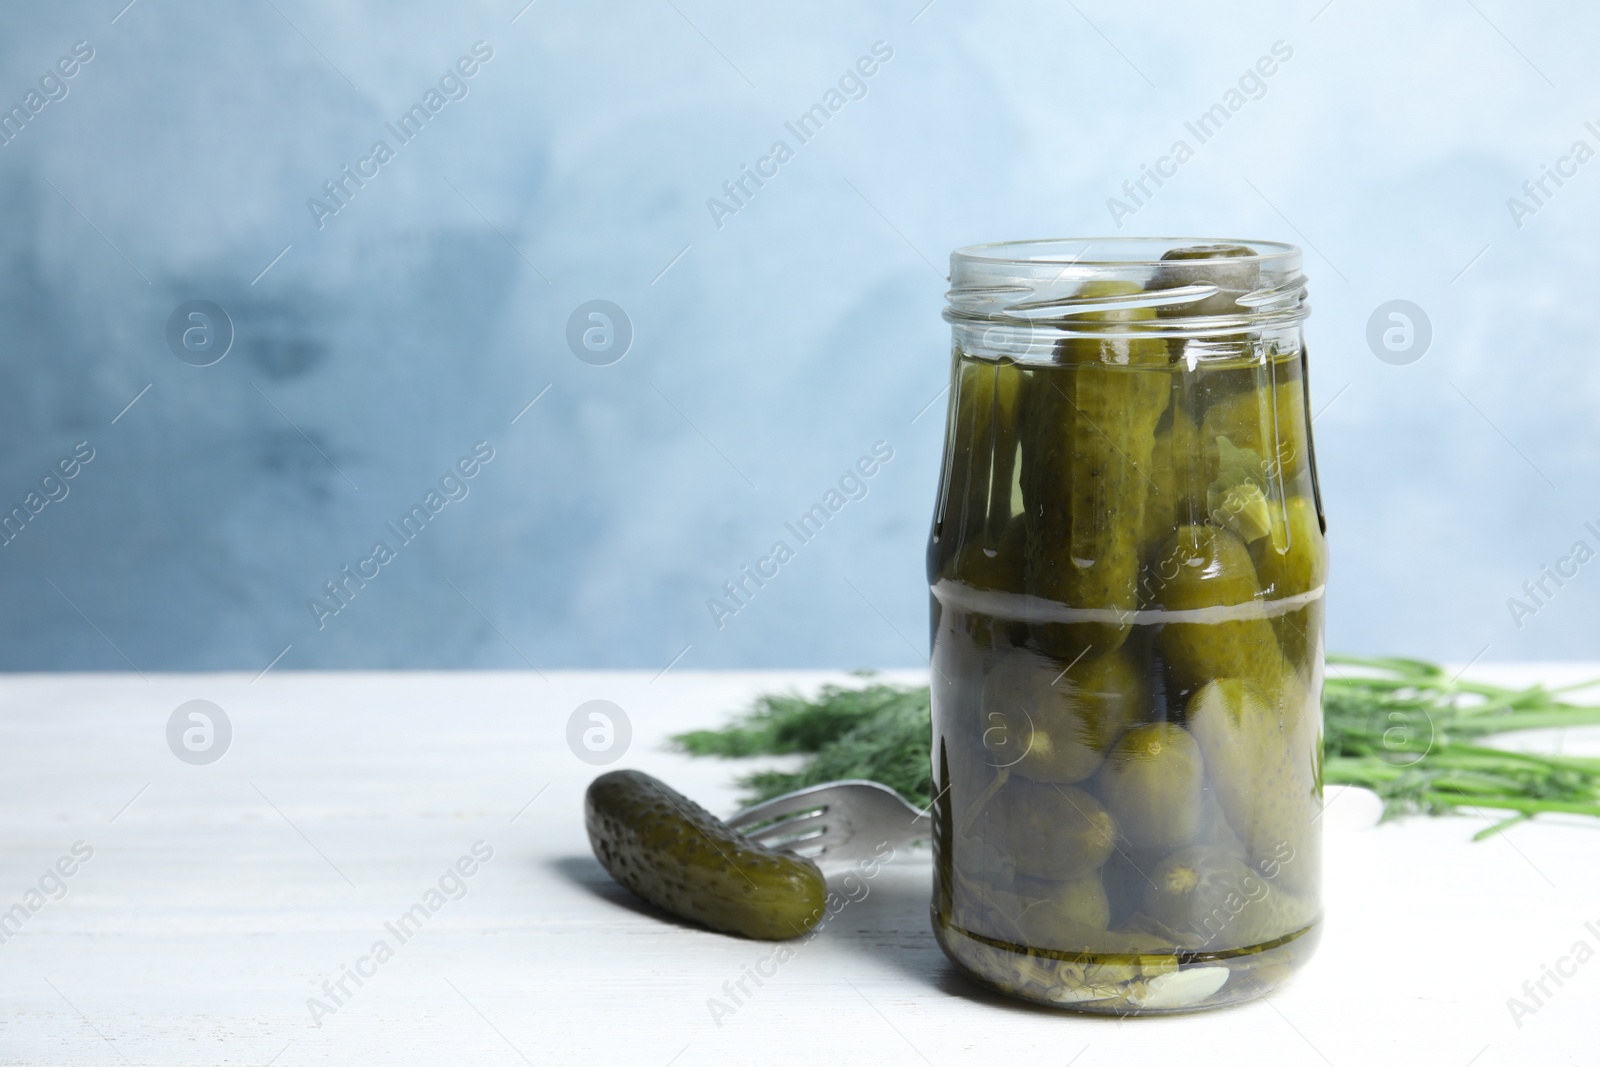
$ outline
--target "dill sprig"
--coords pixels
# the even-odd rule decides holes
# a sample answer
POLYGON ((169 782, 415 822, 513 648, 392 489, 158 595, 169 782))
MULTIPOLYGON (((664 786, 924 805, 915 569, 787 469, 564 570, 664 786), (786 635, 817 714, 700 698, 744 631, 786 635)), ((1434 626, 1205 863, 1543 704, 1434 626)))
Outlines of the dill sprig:
MULTIPOLYGON (((1519 731, 1600 724, 1600 706, 1569 703, 1561 695, 1596 683, 1549 689, 1539 685, 1518 689, 1453 678, 1439 665, 1413 659, 1330 656, 1324 703, 1324 782, 1370 788, 1383 799, 1385 819, 1412 814, 1442 815, 1466 808, 1512 813, 1475 836, 1481 839, 1540 813, 1557 812, 1600 817, 1600 759, 1514 752, 1481 744, 1486 737, 1519 731)), ((674 746, 693 755, 731 757, 800 754, 806 757, 798 771, 764 770, 739 779, 751 803, 817 783, 861 777, 890 785, 914 804, 927 805, 931 790, 929 750, 931 734, 928 688, 871 681, 860 687, 825 685, 813 700, 794 693, 762 695, 726 728, 677 734, 674 746)))
POLYGON ((1594 681, 1553 689, 1538 685, 1517 689, 1452 678, 1438 665, 1412 659, 1330 656, 1325 688, 1324 781, 1370 788, 1383 799, 1385 819, 1416 813, 1439 815, 1462 809, 1484 809, 1513 813, 1474 836, 1480 840, 1540 813, 1559 812, 1600 817, 1600 759, 1507 751, 1478 743, 1490 736, 1520 731, 1600 724, 1600 707, 1566 702, 1559 695, 1593 686, 1594 681))
POLYGON ((891 786, 916 805, 927 805, 931 794, 929 689, 872 682, 859 689, 826 684, 814 700, 795 693, 759 695, 751 708, 724 729, 695 731, 672 737, 674 746, 693 755, 733 757, 803 753, 808 757, 798 772, 760 771, 738 780, 752 803, 815 784, 851 778, 866 778, 891 786))

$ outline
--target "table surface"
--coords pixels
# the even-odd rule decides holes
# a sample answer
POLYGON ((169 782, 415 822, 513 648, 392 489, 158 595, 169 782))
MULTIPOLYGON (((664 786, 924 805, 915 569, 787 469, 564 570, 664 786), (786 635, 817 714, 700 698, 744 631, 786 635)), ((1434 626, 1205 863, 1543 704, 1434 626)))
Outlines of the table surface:
MULTIPOLYGON (((722 1018, 709 1009, 773 949, 662 920, 614 884, 591 857, 581 821, 582 791, 597 772, 569 749, 566 722, 582 702, 604 698, 625 709, 633 737, 619 763, 655 774, 719 812, 737 807, 736 763, 691 760, 663 750, 668 733, 719 722, 758 692, 840 678, 820 672, 379 674, 15 675, 0 679, 0 833, 0 1064, 580 1064, 993 1063, 1220 1063, 1493 1065, 1595 1063, 1593 1007, 1600 994, 1600 825, 1543 819, 1481 844, 1469 840, 1484 821, 1467 817, 1376 824, 1377 800, 1363 791, 1331 792, 1326 824, 1326 932, 1316 958, 1291 986, 1269 1000, 1211 1014, 1121 1021, 1039 1010, 991 996, 961 979, 935 946, 927 921, 928 856, 914 852, 883 869, 869 889, 722 1018), (188 765, 167 747, 167 721, 180 704, 200 698, 223 707, 234 731, 225 756, 210 765, 188 765), (1534 1003, 1523 989, 1549 967, 1567 972, 1534 1003), (1532 1008, 1513 1018, 1512 996, 1532 1008)), ((1474 668, 1490 680, 1564 682, 1600 674, 1595 664, 1474 668)), ((1600 730, 1576 730, 1530 742, 1600 754, 1600 730)))

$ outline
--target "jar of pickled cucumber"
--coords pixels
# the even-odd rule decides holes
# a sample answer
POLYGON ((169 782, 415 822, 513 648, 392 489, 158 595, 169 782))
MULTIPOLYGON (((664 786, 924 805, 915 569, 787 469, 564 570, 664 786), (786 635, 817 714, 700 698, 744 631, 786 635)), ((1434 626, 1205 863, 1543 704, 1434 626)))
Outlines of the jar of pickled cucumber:
POLYGON ((1192 1011, 1268 994, 1309 958, 1319 936, 1323 607, 1327 557, 1312 445, 1302 324, 1308 313, 1300 250, 1273 242, 1093 239, 1014 242, 970 247, 953 253, 948 311, 953 347, 946 444, 930 544, 936 934, 947 956, 977 980, 1019 998, 1082 1011, 1124 1014, 1192 1011))

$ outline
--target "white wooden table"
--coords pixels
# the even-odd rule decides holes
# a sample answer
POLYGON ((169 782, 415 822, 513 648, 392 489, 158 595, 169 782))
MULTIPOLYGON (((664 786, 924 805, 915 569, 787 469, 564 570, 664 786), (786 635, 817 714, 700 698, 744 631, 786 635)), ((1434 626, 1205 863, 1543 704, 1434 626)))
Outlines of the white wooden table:
MULTIPOLYGON (((823 673, 671 673, 652 681, 650 673, 287 674, 15 676, 0 679, 0 910, 0 970, 0 1064, 680 1064, 959 1063, 1448 1065, 1596 1063, 1600 960, 1568 958, 1579 940, 1600 951, 1600 826, 1550 820, 1474 845, 1475 819, 1414 820, 1377 827, 1371 795, 1346 791, 1328 809, 1327 933, 1312 966, 1274 1000, 1207 1015, 1121 1022, 1040 1011, 992 997, 958 978, 928 933, 926 853, 897 860, 823 931, 719 1022, 707 1009, 773 949, 662 921, 612 883, 590 856, 580 816, 584 787, 597 772, 567 747, 566 720, 584 700, 611 699, 629 714, 634 736, 620 763, 652 772, 718 811, 735 807, 734 765, 662 752, 667 733, 718 722, 759 690, 819 683, 823 673), (215 701, 234 727, 229 751, 212 765, 190 766, 169 751, 165 726, 175 707, 194 698, 215 701), (1519 1027, 1506 1004, 1547 965, 1572 972, 1519 1027), (323 990, 343 978, 345 996, 323 990)), ((1572 681, 1600 667, 1475 669, 1491 678, 1572 681)), ((1571 732, 1563 750, 1600 752, 1600 731, 1571 732)))

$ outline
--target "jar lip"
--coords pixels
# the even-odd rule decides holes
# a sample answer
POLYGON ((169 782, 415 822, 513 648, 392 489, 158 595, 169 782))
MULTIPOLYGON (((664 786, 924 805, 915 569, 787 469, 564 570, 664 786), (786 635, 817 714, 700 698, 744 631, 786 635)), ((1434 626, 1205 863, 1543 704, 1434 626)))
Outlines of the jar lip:
POLYGON ((960 262, 976 264, 1025 264, 1118 267, 1156 266, 1164 262, 1160 255, 1174 249, 1206 245, 1231 245, 1248 247, 1256 253, 1248 256, 1227 257, 1234 263, 1267 263, 1298 259, 1302 253, 1298 246, 1274 240, 1207 238, 1111 236, 1105 237, 1040 238, 980 243, 958 248, 951 253, 952 270, 960 262), (1097 248, 1122 249, 1124 254, 1089 258, 1089 252, 1097 248))
MULTIPOLYGON (((1191 339, 1266 332, 1296 326, 1309 314, 1300 248, 1283 242, 1146 237, 1116 237, 1009 241, 964 247, 953 252, 945 318, 958 329, 998 339, 991 346, 996 352, 1048 350, 1047 340, 1069 337, 1113 338, 1134 336, 1191 339)), ((962 337, 964 350, 972 338, 962 337)))

